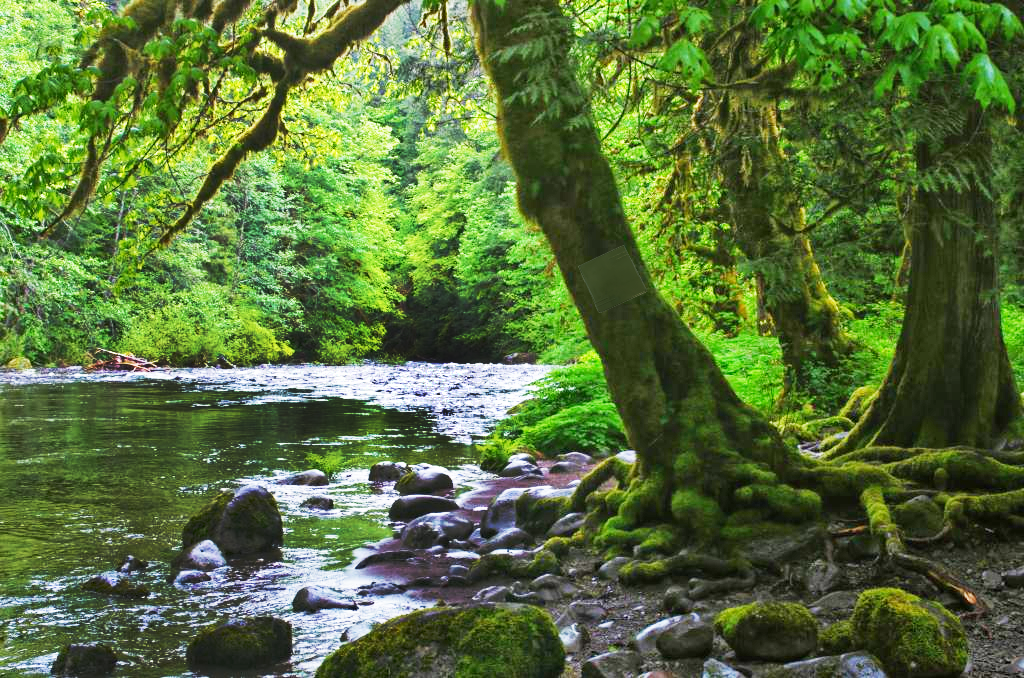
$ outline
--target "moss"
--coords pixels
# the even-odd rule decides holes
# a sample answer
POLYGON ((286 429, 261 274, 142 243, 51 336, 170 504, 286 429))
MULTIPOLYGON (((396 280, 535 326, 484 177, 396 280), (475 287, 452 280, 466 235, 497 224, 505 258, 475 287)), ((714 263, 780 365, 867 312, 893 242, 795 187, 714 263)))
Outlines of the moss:
POLYGON ((720 544, 729 551, 755 540, 782 537, 795 537, 801 533, 804 528, 790 523, 781 523, 766 521, 758 511, 738 511, 730 516, 720 531, 720 544))
POLYGON ((280 619, 265 616, 230 620, 225 623, 214 624, 200 631, 188 644, 186 656, 189 665, 212 665, 235 669, 262 667, 288 659, 292 652, 292 629, 289 623, 280 619))
POLYGON ((634 479, 626 493, 625 499, 619 508, 618 514, 632 525, 639 525, 657 520, 664 515, 664 508, 667 495, 667 484, 664 476, 659 473, 652 471, 647 477, 634 479))
POLYGON ((724 520, 724 514, 720 506, 712 499, 694 490, 686 489, 680 489, 673 493, 671 499, 671 514, 691 540, 700 543, 710 543, 718 533, 724 520))
POLYGON ((643 557, 655 554, 661 554, 666 555, 677 551, 679 547, 679 540, 678 535, 674 527, 670 525, 659 525, 651 530, 649 534, 639 543, 635 551, 636 557, 643 557))
POLYGON ((204 506, 188 520, 182 532, 182 548, 186 548, 194 544, 208 539, 212 540, 214 527, 235 493, 230 490, 224 490, 204 506))
POLYGON ((495 604, 456 608, 438 608, 419 611, 389 620, 355 642, 345 645, 327 657, 316 673, 317 678, 376 678, 383 675, 398 678, 417 675, 448 675, 457 678, 492 678, 497 675, 512 678, 558 678, 564 667, 564 651, 551 618, 545 611, 533 606, 495 604))
POLYGON ((570 548, 573 544, 570 538, 562 537, 552 537, 544 543, 543 548, 559 557, 563 557, 568 554, 570 548))
POLYGON ((833 624, 824 629, 819 636, 819 640, 823 654, 834 655, 838 655, 856 650, 853 640, 852 633, 852 623, 848 620, 844 620, 833 624))
POLYGON ((968 656, 968 644, 960 621, 940 604, 921 599, 900 589, 883 588, 864 591, 859 597, 851 619, 853 643, 856 647, 869 651, 879 659, 887 673, 894 678, 909 678, 922 675, 935 676, 959 676, 966 664, 968 656))
POLYGON ((971 450, 955 448, 922 453, 905 460, 888 464, 885 467, 892 475, 924 484, 934 481, 937 469, 945 469, 948 489, 974 489, 1008 491, 1018 489, 1024 485, 1024 469, 1005 464, 979 452, 971 450))
POLYGON ((956 495, 948 498, 944 503, 944 522, 953 525, 961 525, 968 518, 973 518, 979 520, 998 520, 1015 513, 1024 512, 1024 489, 1009 492, 976 496, 972 495, 956 495))
POLYGON ((808 640, 811 646, 816 645, 818 624, 815 618, 805 606, 796 603, 778 602, 756 602, 751 604, 725 609, 716 616, 714 624, 717 631, 741 658, 747 657, 781 661, 786 661, 797 658, 793 656, 777 656, 772 654, 772 639, 801 638, 808 640), (763 653, 753 652, 751 639, 755 639, 755 644, 764 643, 763 653))
POLYGON ((617 514, 622 504, 626 498, 626 492, 622 490, 612 490, 607 495, 605 499, 605 505, 609 513, 617 514))
POLYGON ((805 430, 811 435, 813 439, 821 439, 840 432, 848 432, 853 428, 854 422, 849 418, 841 415, 839 416, 827 417, 808 421, 803 424, 805 430))
POLYGON ((756 484, 742 487, 735 491, 734 498, 739 506, 756 508, 764 513, 766 517, 775 518, 785 522, 801 523, 817 519, 821 512, 821 498, 811 490, 798 490, 786 485, 764 485, 756 484))
POLYGON ((486 554, 471 565, 468 577, 473 582, 479 581, 495 575, 503 575, 515 578, 533 578, 545 574, 561 574, 561 566, 555 553, 545 548, 536 553, 532 559, 518 558, 508 554, 486 554))
POLYGON ((907 536, 919 538, 933 536, 943 528, 943 512, 935 502, 929 498, 922 495, 892 507, 891 512, 893 518, 907 536))
MULTIPOLYGON (((616 456, 612 456, 600 463, 593 469, 582 477, 572 497, 570 510, 578 512, 584 510, 587 498, 594 493, 606 482, 615 477, 621 486, 625 486, 633 470, 634 465, 626 463, 616 456)), ((613 511, 618 511, 617 507, 613 511)))
POLYGON ((518 526, 533 534, 542 535, 560 518, 570 512, 571 502, 571 496, 543 496, 539 498, 530 492, 524 492, 516 501, 516 522, 518 526))
POLYGON ((669 559, 657 559, 652 561, 643 561, 635 560, 625 564, 619 569, 619 579, 622 584, 631 586, 659 582, 672 574, 669 559))
POLYGON ((864 386, 854 390, 844 406, 840 410, 839 415, 848 419, 848 420, 855 421, 859 419, 877 396, 878 392, 877 387, 871 386, 864 386))
POLYGON ((901 485, 900 481, 882 467, 864 462, 852 462, 838 465, 821 463, 802 469, 798 469, 794 474, 801 485, 815 487, 824 499, 856 500, 866 488, 873 486, 896 487, 901 485))

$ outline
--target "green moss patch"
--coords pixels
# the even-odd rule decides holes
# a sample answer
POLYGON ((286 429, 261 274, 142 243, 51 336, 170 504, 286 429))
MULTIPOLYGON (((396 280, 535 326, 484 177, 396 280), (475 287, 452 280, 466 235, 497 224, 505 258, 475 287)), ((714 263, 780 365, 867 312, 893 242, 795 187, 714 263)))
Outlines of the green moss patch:
POLYGON ((715 627, 718 632, 735 651, 740 658, 785 662, 801 658, 814 650, 817 645, 818 623, 808 609, 798 603, 772 602, 759 602, 724 610, 715 618, 715 627))

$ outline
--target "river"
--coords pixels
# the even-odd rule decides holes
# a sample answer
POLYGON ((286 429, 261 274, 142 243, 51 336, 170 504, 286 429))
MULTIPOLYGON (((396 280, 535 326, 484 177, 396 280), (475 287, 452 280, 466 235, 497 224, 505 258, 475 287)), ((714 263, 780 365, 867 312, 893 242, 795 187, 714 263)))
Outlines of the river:
POLYGON ((108 641, 125 660, 116 675, 140 677, 193 676, 184 663, 184 647, 198 628, 233 615, 273 614, 293 623, 294 658, 287 668, 247 675, 310 676, 348 628, 392 616, 419 604, 398 595, 357 611, 329 610, 310 615, 290 611, 295 590, 315 583, 350 592, 358 578, 351 567, 356 548, 391 535, 386 513, 396 493, 367 483, 367 469, 377 461, 429 462, 450 468, 459 493, 489 476, 474 466, 470 443, 485 434, 508 408, 527 397, 529 384, 549 371, 545 366, 468 365, 409 363, 403 365, 295 366, 225 370, 209 369, 164 370, 148 374, 89 374, 72 370, 0 373, 0 676, 46 676, 60 646, 70 642, 108 641), (267 483, 279 501, 285 525, 283 560, 219 569, 211 582, 180 589, 168 581, 184 521, 219 489, 254 481, 267 483), (128 553, 151 562, 149 570, 135 576, 154 592, 139 602, 80 592, 79 585, 92 575, 113 570, 128 553), (310 454, 339 469, 326 489, 272 485, 273 478, 312 467, 310 454), (313 493, 331 495, 337 507, 328 512, 311 512, 298 505, 313 493))

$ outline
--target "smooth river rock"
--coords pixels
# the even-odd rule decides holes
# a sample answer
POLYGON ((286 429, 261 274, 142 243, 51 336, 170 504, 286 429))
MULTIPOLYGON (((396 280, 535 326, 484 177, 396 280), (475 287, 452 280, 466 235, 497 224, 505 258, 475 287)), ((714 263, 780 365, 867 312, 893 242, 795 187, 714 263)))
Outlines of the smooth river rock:
POLYGON ((516 501, 525 492, 525 488, 510 488, 503 491, 492 499, 481 521, 480 528, 480 535, 486 539, 494 536, 500 531, 514 527, 516 523, 516 501))
POLYGON ((263 553, 283 545, 283 528, 281 516, 275 498, 266 488, 256 484, 249 484, 234 492, 225 491, 205 506, 187 522, 182 534, 182 547, 186 547, 210 538, 225 555, 237 555, 263 553))
POLYGON ((305 499, 300 505, 300 507, 309 509, 322 510, 330 510, 334 508, 334 501, 331 497, 318 495, 305 499))
POLYGON ((459 506, 455 501, 442 497, 426 494, 416 494, 399 497, 389 509, 389 518, 393 521, 407 522, 424 515, 432 513, 440 513, 458 510, 459 506))
POLYGON ((265 667, 289 659, 292 652, 292 627, 288 622, 274 617, 263 616, 232 619, 226 622, 212 625, 199 632, 187 645, 186 660, 190 666, 214 666, 235 670, 265 667))
POLYGON ((206 572, 199 570, 187 569, 179 572, 176 576, 173 583, 177 586, 182 586, 201 583, 212 580, 211 576, 206 572))
POLYGON ((150 596, 150 591, 146 586, 136 583, 123 574, 114 572, 97 575, 84 582, 81 587, 84 591, 106 595, 112 595, 127 598, 142 598, 150 596))
POLYGON ((207 539, 184 549, 174 563, 177 568, 194 570, 209 571, 226 566, 227 562, 220 550, 212 540, 207 539))
POLYGON ((711 653, 714 639, 714 630, 711 625, 698 619, 686 618, 667 626, 656 639, 656 646, 659 652, 667 659, 679 659, 705 657, 711 653))
POLYGON ((771 678, 819 678, 823 676, 833 676, 837 678, 887 678, 887 675, 876 658, 866 652, 855 652, 836 656, 821 657, 804 661, 788 663, 770 673, 771 678))
POLYGON ((420 465, 412 469, 396 482, 395 489, 400 495, 434 494, 447 491, 455 488, 452 479, 447 470, 442 467, 427 465, 420 465))
POLYGON ((354 610, 358 609, 358 605, 350 599, 343 599, 339 594, 329 589, 310 585, 299 590, 294 597, 292 603, 293 610, 304 612, 314 612, 325 609, 339 609, 354 610))
POLYGON ((498 473, 499 477, 508 478, 515 478, 523 476, 543 476, 541 469, 531 462, 523 460, 512 460, 498 473))
POLYGON ((89 643, 87 644, 70 644, 63 647, 51 667, 51 674, 58 676, 96 677, 110 675, 114 670, 118 660, 116 653, 111 646, 101 643, 89 643))
POLYGON ((374 464, 369 471, 369 482, 391 482, 396 481, 410 471, 409 465, 399 462, 384 461, 374 464))
POLYGON ((303 472, 290 475, 277 481, 277 484, 284 485, 313 486, 324 486, 329 484, 329 480, 326 474, 322 471, 316 469, 312 469, 303 472))
POLYGON ((448 513, 431 513, 416 518, 407 524, 402 531, 400 538, 403 546, 409 549, 424 549, 436 545, 446 546, 453 540, 464 540, 472 534, 476 525, 470 520, 450 512, 448 513))

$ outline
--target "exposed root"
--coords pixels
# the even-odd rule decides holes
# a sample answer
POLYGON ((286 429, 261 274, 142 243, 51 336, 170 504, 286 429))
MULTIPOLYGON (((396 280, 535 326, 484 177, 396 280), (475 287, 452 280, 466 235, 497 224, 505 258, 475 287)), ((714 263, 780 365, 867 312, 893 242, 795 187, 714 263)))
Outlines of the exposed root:
POLYGON ((580 483, 572 495, 570 503, 570 512, 583 512, 587 505, 587 499, 605 483, 612 478, 617 479, 620 488, 627 486, 630 476, 633 472, 633 465, 625 462, 616 455, 603 461, 581 478, 580 483))
POLYGON ((756 579, 752 566, 746 560, 738 559, 730 560, 684 550, 673 556, 650 561, 633 561, 623 566, 618 573, 623 584, 634 585, 657 582, 670 576, 701 575, 713 577, 716 582, 726 581, 722 585, 701 579, 691 580, 692 587, 701 587, 701 592, 710 595, 719 590, 738 590, 730 587, 742 587, 746 589, 752 588, 756 579))
POLYGON ((881 487, 870 487, 861 494, 861 502, 868 515, 871 533, 882 542, 884 555, 890 563, 925 576, 941 589, 949 592, 961 599, 967 606, 980 615, 984 613, 987 609, 983 601, 966 585, 940 565, 928 559, 907 553, 903 538, 898 527, 892 519, 881 487))

